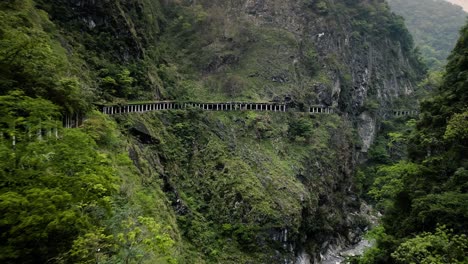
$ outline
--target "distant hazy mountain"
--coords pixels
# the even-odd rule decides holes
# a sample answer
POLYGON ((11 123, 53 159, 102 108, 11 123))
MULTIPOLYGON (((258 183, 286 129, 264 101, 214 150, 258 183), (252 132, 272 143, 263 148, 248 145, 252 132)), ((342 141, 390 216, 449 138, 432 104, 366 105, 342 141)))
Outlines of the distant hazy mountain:
POLYGON ((467 12, 468 12, 468 0, 445 0, 447 1, 460 6, 464 8, 463 9, 467 12))
MULTIPOLYGON (((426 63, 431 69, 439 69, 444 65, 447 57, 453 48, 459 36, 459 30, 464 24, 468 14, 463 11, 461 7, 442 0, 389 0, 389 3, 394 12, 404 17, 408 28, 412 34, 417 45, 420 49, 426 63)), ((468 0, 449 0, 452 2, 463 3, 467 5, 468 0)))

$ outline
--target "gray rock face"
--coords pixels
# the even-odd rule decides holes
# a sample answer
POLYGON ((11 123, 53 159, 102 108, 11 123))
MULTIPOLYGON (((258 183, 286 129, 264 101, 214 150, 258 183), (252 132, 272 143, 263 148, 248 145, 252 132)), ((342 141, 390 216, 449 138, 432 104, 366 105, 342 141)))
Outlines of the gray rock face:
MULTIPOLYGON (((372 25, 374 19, 366 5, 374 5, 364 1, 360 3, 345 3, 345 1, 313 1, 291 0, 287 1, 267 0, 243 0, 239 1, 200 1, 209 11, 215 7, 226 11, 224 21, 227 34, 239 25, 248 24, 255 31, 261 29, 281 32, 284 41, 272 42, 270 52, 261 54, 255 61, 256 65, 255 70, 249 73, 249 77, 265 84, 257 89, 265 101, 276 97, 282 98, 291 94, 295 103, 307 105, 320 104, 336 107, 349 114, 356 122, 362 142, 362 153, 367 151, 374 139, 379 118, 384 111, 392 108, 396 99, 411 95, 415 86, 415 82, 422 73, 416 60, 410 55, 403 34, 392 34, 381 24, 372 25), (374 117, 371 117, 367 104, 374 104, 378 109, 371 110, 374 117), (377 28, 372 33, 366 28, 367 24, 377 28), (346 10, 359 10, 360 16, 346 10), (313 68, 304 67, 308 63, 313 63, 313 68)), ((245 65, 252 47, 246 46, 244 51, 232 65, 249 71, 251 64, 245 65)), ((372 7, 383 15, 393 18, 388 12, 386 5, 380 4, 372 7)), ((253 41, 261 43, 269 40, 259 38, 253 41)))
POLYGON ((309 254, 307 254, 303 249, 299 254, 294 264, 311 264, 311 258, 309 254))
MULTIPOLYGON (((225 18, 233 23, 237 21, 248 21, 257 27, 279 29, 290 35, 297 42, 297 46, 284 46, 283 48, 299 57, 305 48, 310 47, 316 51, 318 61, 332 79, 334 84, 338 83, 343 86, 339 81, 344 73, 349 74, 348 84, 352 90, 350 100, 340 102, 344 104, 349 104, 351 110, 358 111, 364 104, 370 93, 379 100, 382 105, 388 105, 397 97, 410 94, 413 90, 414 85, 408 77, 408 73, 413 71, 414 62, 407 57, 398 39, 390 36, 384 36, 377 38, 371 35, 363 35, 362 29, 356 27, 356 18, 345 12, 336 12, 335 8, 347 6, 339 1, 335 4, 328 3, 328 12, 317 12, 317 7, 312 3, 308 4, 300 0, 281 1, 271 0, 245 0, 241 1, 219 1, 205 5, 210 6, 217 5, 229 11, 225 18), (337 60, 340 67, 329 62, 331 57, 337 60)), ((351 5, 347 8, 356 8, 357 5, 351 5)), ((335 94, 339 89, 333 88, 335 94)))
MULTIPOLYGON (((374 241, 370 241, 363 238, 364 230, 358 228, 356 229, 350 229, 347 237, 338 236, 333 241, 324 243, 320 252, 314 259, 303 249, 298 252, 295 263, 293 264, 339 264, 346 263, 346 258, 363 255, 366 250, 374 245, 374 241)), ((366 219, 370 226, 374 226, 378 224, 378 220, 381 215, 375 212, 373 208, 365 203, 362 203, 359 213, 354 213, 350 214, 349 219, 353 216, 358 216, 366 219)))
POLYGON ((315 263, 320 264, 338 264, 345 263, 346 258, 349 257, 359 256, 363 254, 366 249, 372 247, 374 243, 364 239, 358 243, 352 246, 340 249, 339 248, 331 251, 320 261, 315 263))
POLYGON ((359 115, 359 119, 358 133, 362 141, 361 153, 362 152, 367 152, 370 147, 374 141, 377 130, 376 127, 376 120, 375 118, 371 116, 371 114, 367 112, 364 112, 359 115))

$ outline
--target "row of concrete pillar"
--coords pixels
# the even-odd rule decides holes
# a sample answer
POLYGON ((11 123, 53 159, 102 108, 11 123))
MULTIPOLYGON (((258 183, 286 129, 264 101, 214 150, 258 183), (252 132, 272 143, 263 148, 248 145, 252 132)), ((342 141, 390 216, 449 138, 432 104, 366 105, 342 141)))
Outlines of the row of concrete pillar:
MULTIPOLYGON (((42 140, 43 136, 47 137, 48 138, 55 137, 57 140, 59 136, 59 131, 57 127, 54 128, 46 129, 41 129, 37 130, 36 135, 36 136, 38 140, 42 140)), ((32 136, 30 133, 29 136, 30 140, 32 137, 32 136)))
MULTIPOLYGON (((210 111, 241 111, 245 110, 256 111, 263 111, 286 112, 287 108, 285 104, 253 103, 188 103, 166 102, 159 102, 157 103, 133 105, 117 106, 109 106, 103 107, 103 113, 111 115, 116 114, 141 112, 141 113, 145 112, 163 110, 178 109, 197 108, 210 111)), ((331 114, 335 112, 332 108, 321 106, 317 106, 313 107, 308 107, 308 113, 316 113, 331 114)), ((399 116, 418 115, 420 111, 414 110, 399 110, 397 111, 393 111, 393 116, 399 116)), ((74 126, 73 122, 68 119, 65 123, 67 127, 72 127, 74 126)))
POLYGON ((183 109, 190 108, 199 108, 203 110, 214 111, 244 111, 248 110, 253 111, 269 111, 282 112, 286 112, 286 105, 278 104, 267 104, 245 103, 181 103, 183 109))
POLYGON ((198 108, 203 110, 214 111, 241 111, 245 110, 256 111, 263 111, 286 112, 288 108, 283 104, 268 104, 246 103, 187 103, 165 102, 158 103, 144 104, 136 105, 114 106, 107 106, 103 107, 103 113, 111 115, 116 114, 154 111, 163 110, 177 109, 198 108))
POLYGON ((115 106, 109 106, 103 107, 103 113, 111 115, 116 114, 128 113, 139 112, 144 112, 160 110, 179 109, 180 109, 180 105, 176 103, 173 103, 170 102, 166 103, 145 104, 137 105, 115 106))
POLYGON ((333 113, 333 109, 332 108, 324 107, 309 107, 309 111, 307 112, 314 113, 320 113, 329 114, 333 113))
POLYGON ((83 124, 84 118, 84 117, 78 114, 75 114, 71 116, 69 115, 65 115, 63 118, 63 126, 66 128, 73 128, 78 127, 83 124))
MULTIPOLYGON (((41 140, 44 138, 42 137, 50 138, 55 137, 57 140, 59 137, 58 129, 59 128, 56 127, 52 128, 41 128, 34 131, 32 131, 28 130, 27 135, 27 139, 29 140, 38 139, 36 140, 41 140)), ((9 134, 5 134, 0 132, 0 139, 9 138, 10 138, 12 145, 13 148, 15 148, 18 142, 18 141, 25 140, 25 138, 20 137, 18 138, 14 133, 13 135, 9 134)))
POLYGON ((418 115, 419 113, 419 111, 415 110, 403 110, 401 111, 393 111, 393 115, 396 116, 407 116, 418 115))

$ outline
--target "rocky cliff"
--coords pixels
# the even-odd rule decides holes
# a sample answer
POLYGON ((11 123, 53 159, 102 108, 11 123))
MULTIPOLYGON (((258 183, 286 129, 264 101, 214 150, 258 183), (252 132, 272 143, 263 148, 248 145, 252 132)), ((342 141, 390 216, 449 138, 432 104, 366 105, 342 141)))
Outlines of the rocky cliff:
MULTIPOLYGON (((217 96, 231 98, 251 98, 261 100, 283 100, 290 97, 299 104, 319 104, 334 105, 345 111, 355 114, 366 110, 366 102, 370 101, 378 106, 389 107, 397 98, 411 94, 414 89, 414 82, 421 73, 421 67, 413 51, 411 37, 405 28, 402 19, 390 13, 387 4, 383 1, 202 1, 193 2, 175 1, 155 1, 143 0, 122 2, 118 1, 99 2, 75 0, 42 5, 65 30, 64 34, 71 36, 88 51, 94 52, 95 56, 125 63, 139 63, 147 58, 154 59, 160 79, 169 74, 162 68, 176 65, 181 73, 189 73, 180 78, 196 82, 210 95, 197 93, 188 95, 192 97, 212 97, 214 92, 217 96)), ((144 88, 164 90, 146 83, 144 88)), ((162 98, 170 98, 176 95, 162 94, 162 98)), ((92 65, 100 68, 108 65, 92 65)), ((167 82, 161 86, 170 86, 167 82)))
POLYGON ((85 43, 90 49, 107 54, 111 51, 112 56, 124 61, 131 61, 146 73, 138 73, 142 92, 138 93, 133 92, 128 95, 138 98, 151 96, 158 98, 211 100, 215 98, 223 100, 240 99, 262 101, 289 101, 294 107, 305 108, 317 104, 333 106, 358 118, 359 134, 362 139, 362 151, 366 151, 373 140, 377 118, 390 108, 401 107, 401 98, 410 96, 415 88, 415 82, 423 72, 422 66, 413 50, 412 40, 401 19, 390 13, 388 6, 382 1, 207 1, 189 2, 167 1, 163 3, 142 1, 123 3, 116 1, 97 4, 86 1, 66 2, 73 11, 64 21, 74 21, 89 39, 85 43), (154 65, 148 61, 156 60, 158 64, 154 65), (106 46, 102 47, 99 42, 105 42, 106 46))

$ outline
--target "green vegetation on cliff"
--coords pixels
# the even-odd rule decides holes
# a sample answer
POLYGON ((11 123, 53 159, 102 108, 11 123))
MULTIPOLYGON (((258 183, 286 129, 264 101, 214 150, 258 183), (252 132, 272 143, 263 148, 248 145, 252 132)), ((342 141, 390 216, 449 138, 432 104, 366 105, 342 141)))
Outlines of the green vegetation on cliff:
POLYGON ((380 1, 234 1, 199 1, 195 4, 183 1, 123 0, 99 1, 67 0, 56 1, 8 0, 0 2, 0 262, 8 263, 281 263, 294 260, 298 252, 304 249, 317 259, 332 246, 347 242, 355 242, 368 224, 359 214, 359 203, 354 186, 355 150, 361 146, 355 132, 356 116, 364 112, 377 116, 394 104, 398 95, 409 94, 424 71, 402 20, 389 12, 388 6, 380 1), (343 111, 343 115, 312 116, 299 113, 210 113, 195 111, 173 111, 108 117, 96 112, 95 104, 155 99, 285 101, 299 109, 315 104, 334 106, 343 111), (87 117, 75 129, 62 128, 62 120, 71 116, 87 117))
POLYGON ((44 263, 48 262, 61 263, 89 263, 93 259, 106 260, 114 263, 124 258, 132 263, 143 257, 150 260, 161 259, 171 260, 173 240, 169 234, 170 229, 155 221, 154 214, 150 214, 138 208, 143 192, 137 197, 128 197, 123 189, 136 173, 127 154, 116 154, 125 151, 114 124, 99 113, 89 113, 88 120, 78 129, 63 129, 57 118, 57 107, 47 100, 28 97, 18 92, 14 92, 0 97, 0 160, 1 176, 0 195, 1 229, 0 260, 4 263, 44 263), (122 210, 129 205, 133 210, 122 210), (138 206, 130 206, 134 202, 138 206), (147 241, 143 245, 140 241, 147 241))
MULTIPOLYGON (((176 111, 172 113, 157 113, 120 119, 138 141, 134 142, 131 152, 139 169, 157 180, 161 177, 166 194, 177 213, 177 223, 184 237, 197 247, 210 263, 241 263, 251 261, 263 263, 277 260, 281 254, 293 259, 285 245, 298 239, 305 233, 317 243, 325 237, 332 236, 339 230, 351 224, 345 215, 333 209, 345 205, 351 210, 359 204, 350 204, 349 197, 342 195, 343 190, 333 189, 340 183, 351 181, 350 175, 340 172, 345 169, 345 164, 337 166, 332 161, 338 159, 351 163, 352 148, 348 145, 351 135, 336 116, 313 117, 284 113, 277 115, 250 113, 216 113, 176 111), (291 129, 290 122, 300 123, 309 129, 291 129)), ((356 224, 361 219, 351 218, 356 224)))
MULTIPOLYGON (((377 238, 377 247, 369 251, 359 263, 466 263, 468 248, 468 212, 467 208, 468 200, 467 186, 468 178, 467 168, 468 138, 467 124, 468 108, 468 65, 467 61, 468 43, 468 25, 462 29, 460 38, 450 57, 442 83, 431 97, 421 103, 421 113, 413 131, 402 136, 403 142, 408 147, 406 158, 399 162, 378 167, 374 184, 369 193, 384 212, 382 229, 377 238)), ((395 138, 394 133, 389 136, 395 138)), ((385 157, 386 152, 381 150, 385 157)))

